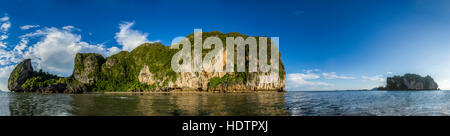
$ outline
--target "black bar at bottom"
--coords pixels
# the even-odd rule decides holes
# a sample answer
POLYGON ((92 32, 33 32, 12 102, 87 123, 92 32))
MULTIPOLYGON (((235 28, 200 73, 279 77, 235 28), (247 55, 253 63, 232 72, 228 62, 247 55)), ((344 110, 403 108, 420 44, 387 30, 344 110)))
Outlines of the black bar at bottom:
POLYGON ((77 133, 82 134, 87 132, 91 133, 108 134, 122 134, 127 136, 142 135, 151 135, 155 134, 160 135, 207 135, 214 134, 239 135, 243 134, 258 135, 298 134, 307 132, 317 134, 350 134, 362 131, 373 134, 383 134, 389 131, 405 131, 412 132, 423 129, 423 127, 432 127, 437 130, 440 126, 444 129, 445 125, 439 125, 434 122, 443 122, 444 124, 450 121, 450 117, 315 117, 281 116, 232 116, 228 117, 218 116, 164 116, 142 117, 126 116, 122 117, 118 116, 112 117, 97 117, 93 116, 85 117, 76 117, 0 117, 0 128, 3 130, 10 130, 7 128, 18 128, 30 132, 50 132, 57 130, 67 133, 77 133), (211 129, 214 124, 214 131, 211 129))

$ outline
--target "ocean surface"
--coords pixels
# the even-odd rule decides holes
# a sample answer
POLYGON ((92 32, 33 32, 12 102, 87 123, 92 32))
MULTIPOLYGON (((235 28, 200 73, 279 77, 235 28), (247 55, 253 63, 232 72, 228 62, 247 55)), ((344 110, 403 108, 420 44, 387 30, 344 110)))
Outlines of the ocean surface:
POLYGON ((42 116, 83 116, 87 115, 100 116, 126 116, 130 115, 135 116, 166 116, 232 116, 236 115, 247 116, 255 115, 310 116, 385 116, 389 115, 398 116, 420 115, 433 116, 450 115, 450 91, 336 91, 312 92, 304 91, 306 92, 266 93, 169 93, 135 94, 47 94, 25 93, 10 93, 0 92, 0 115, 5 116, 27 116, 31 115, 42 116))

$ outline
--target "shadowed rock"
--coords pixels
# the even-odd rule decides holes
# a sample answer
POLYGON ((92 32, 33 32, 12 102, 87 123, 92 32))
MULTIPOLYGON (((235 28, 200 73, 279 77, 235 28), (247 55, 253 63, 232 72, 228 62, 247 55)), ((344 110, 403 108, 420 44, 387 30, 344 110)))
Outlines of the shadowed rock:
POLYGON ((431 76, 427 75, 426 77, 421 77, 420 75, 414 74, 406 74, 402 76, 398 76, 388 77, 386 81, 386 87, 380 87, 379 90, 438 90, 438 85, 431 76))
POLYGON ((83 83, 90 84, 94 83, 96 81, 98 76, 97 76, 100 72, 101 65, 105 62, 105 59, 101 55, 93 53, 77 53, 74 62, 75 60, 75 65, 73 73, 73 77, 77 80, 83 83))
POLYGON ((18 64, 12 72, 8 80, 8 89, 11 91, 17 92, 19 91, 23 91, 23 88, 21 88, 21 85, 27 81, 27 79, 28 79, 33 76, 33 70, 31 62, 31 59, 25 59, 25 60, 18 64))

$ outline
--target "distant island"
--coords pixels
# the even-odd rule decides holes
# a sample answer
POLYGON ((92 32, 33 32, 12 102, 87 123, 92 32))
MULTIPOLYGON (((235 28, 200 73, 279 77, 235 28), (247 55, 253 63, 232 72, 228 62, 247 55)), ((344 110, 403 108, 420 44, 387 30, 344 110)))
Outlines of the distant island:
MULTIPOLYGON (((270 75, 270 72, 248 72, 248 68, 243 72, 214 72, 176 73, 171 68, 171 57, 181 49, 173 49, 160 43, 144 43, 130 52, 126 51, 122 51, 114 55, 104 58, 102 55, 94 53, 77 53, 74 59, 74 69, 72 75, 68 77, 61 77, 44 72, 42 70, 34 71, 32 66, 31 59, 26 59, 17 65, 11 74, 8 80, 8 89, 13 92, 30 92, 53 93, 75 93, 98 92, 138 92, 169 91, 177 90, 184 91, 219 91, 223 92, 246 91, 285 91, 285 70, 280 58, 279 75, 277 82, 273 83, 262 82, 260 77, 270 75)), ((218 37, 226 44, 226 37, 240 37, 247 38, 248 36, 235 32, 231 32, 226 34, 216 31, 211 32, 203 32, 203 37, 218 37)), ((194 33, 187 36, 193 46, 194 33)), ((245 53, 245 62, 248 66, 248 53, 245 53)), ((208 50, 203 49, 203 57, 208 50)), ((226 66, 224 61, 222 67, 226 66)), ((270 46, 270 38, 268 43, 270 46)), ((233 65, 236 65, 236 60, 233 65)))
POLYGON ((439 90, 438 85, 431 76, 428 75, 424 77, 421 76, 416 74, 405 74, 402 76, 398 76, 388 77, 386 80, 386 86, 384 87, 378 87, 377 90, 439 90))

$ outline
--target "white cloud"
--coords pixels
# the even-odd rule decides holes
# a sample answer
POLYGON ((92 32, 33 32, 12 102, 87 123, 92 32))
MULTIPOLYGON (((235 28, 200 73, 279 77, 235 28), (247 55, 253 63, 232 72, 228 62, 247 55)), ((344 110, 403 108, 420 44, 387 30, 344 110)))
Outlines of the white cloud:
POLYGON ((384 79, 383 75, 378 75, 374 76, 362 76, 361 78, 364 80, 374 81, 381 82, 385 82, 385 77, 384 79))
MULTIPOLYGON (((24 58, 32 58, 37 65, 37 69, 44 69, 51 72, 64 75, 68 75, 72 73, 74 62, 74 58, 76 54, 80 52, 83 53, 92 52, 101 54, 107 56, 118 52, 117 47, 105 48, 103 44, 95 44, 93 45, 83 41, 81 41, 81 35, 77 34, 71 32, 72 29, 77 29, 74 27, 69 27, 71 28, 64 27, 60 29, 52 27, 36 31, 36 32, 27 34, 21 37, 25 39, 24 42, 27 42, 27 38, 42 37, 41 41, 38 42, 32 46, 23 54, 24 58)), ((18 54, 26 47, 16 46, 18 54)))
POLYGON ((121 50, 117 47, 110 47, 112 48, 107 48, 107 50, 104 54, 105 57, 113 55, 120 52, 121 50))
POLYGON ((0 42, 0 47, 2 48, 6 48, 6 43, 1 41, 0 42))
POLYGON ((314 81, 309 81, 307 80, 319 79, 320 77, 320 75, 312 73, 293 73, 291 74, 287 74, 286 83, 286 88, 291 91, 306 90, 318 90, 324 87, 332 86, 332 84, 324 82, 314 81))
POLYGON ((9 90, 7 88, 7 84, 9 76, 13 69, 14 69, 15 65, 9 65, 11 66, 0 67, 0 90, 5 91, 9 90))
POLYGON ((2 32, 6 33, 9 29, 11 27, 11 23, 9 21, 2 23, 0 26, 0 32, 2 32))
POLYGON ((351 77, 342 75, 337 75, 336 72, 333 72, 329 73, 322 73, 322 76, 326 79, 356 79, 355 77, 351 77))
POLYGON ((81 30, 71 25, 66 26, 62 27, 63 30, 69 31, 73 31, 73 30, 77 31, 81 31, 81 30))
POLYGON ((310 73, 320 71, 320 69, 313 69, 309 70, 305 70, 306 73, 310 73))
POLYGON ((306 91, 327 90, 335 90, 342 86, 334 84, 327 82, 323 82, 328 80, 325 79, 336 79, 343 80, 352 79, 356 79, 356 77, 345 76, 343 75, 339 75, 335 72, 325 73, 327 72, 319 72, 322 70, 318 69, 311 69, 309 70, 303 70, 306 72, 302 73, 295 73, 287 74, 286 83, 286 89, 290 91, 300 91, 298 90, 306 91))
POLYGON ((16 59, 15 58, 15 53, 11 51, 3 50, 5 49, 0 49, 0 67, 4 66, 5 65, 9 65, 14 63, 16 59))
MULTIPOLYGON (((127 23, 121 24, 121 31, 116 34, 116 39, 123 47, 122 49, 117 47, 107 47, 103 44, 93 44, 82 41, 81 35, 74 32, 81 31, 81 30, 71 25, 65 26, 61 28, 49 27, 42 28, 26 34, 19 36, 20 40, 12 49, 4 48, 0 48, 0 89, 6 91, 7 89, 7 80, 11 72, 14 68, 16 64, 27 58, 31 58, 35 69, 42 69, 45 71, 63 76, 67 76, 71 74, 73 70, 74 60, 76 53, 99 53, 106 57, 115 54, 122 50, 132 50, 138 45, 144 42, 149 42, 146 38, 148 34, 139 32, 140 31, 129 29, 135 23, 127 23)), ((8 38, 7 32, 11 26, 9 19, 6 15, 5 17, 0 18, 0 46, 7 47, 7 43, 1 41, 8 38)), ((24 30, 39 27, 41 27, 37 25, 27 25, 20 28, 24 30)))
POLYGON ((20 29, 23 30, 27 30, 33 28, 37 28, 41 26, 37 25, 23 25, 25 26, 21 26, 20 29))
POLYGON ((288 78, 289 77, 294 80, 299 79, 316 79, 320 78, 320 75, 315 74, 311 73, 305 73, 307 74, 303 73, 291 73, 293 74, 288 74, 288 78))
POLYGON ((0 48, 6 48, 7 43, 3 41, 8 38, 8 33, 7 33, 10 27, 11 27, 11 22, 10 24, 9 18, 6 14, 5 17, 0 18, 0 48))
POLYGON ((130 28, 134 25, 134 22, 125 22, 121 24, 119 24, 119 27, 120 31, 116 33, 115 38, 118 43, 118 44, 122 46, 122 50, 130 51, 132 50, 143 43, 147 42, 151 42, 147 39, 148 33, 143 33, 137 30, 134 30, 130 28))
POLYGON ((4 17, 0 18, 0 22, 10 21, 9 20, 9 18, 6 14, 4 17))
POLYGON ((74 60, 75 55, 79 52, 84 53, 99 53, 106 57, 116 53, 120 51, 120 49, 116 47, 107 48, 102 44, 90 44, 81 40, 81 35, 72 32, 72 30, 79 30, 74 27, 67 27, 59 29, 54 27, 50 27, 37 30, 33 32, 20 36, 20 42, 11 50, 0 49, 0 89, 6 90, 8 77, 15 65, 26 58, 31 58, 35 69, 42 69, 45 71, 63 76, 67 76, 71 74, 73 70, 74 60), (34 38, 38 39, 38 42, 29 44, 30 40, 34 38))
POLYGON ((8 38, 8 35, 1 35, 0 38, 0 40, 4 40, 8 38))
POLYGON ((387 72, 387 75, 389 75, 393 74, 393 72, 387 72))

